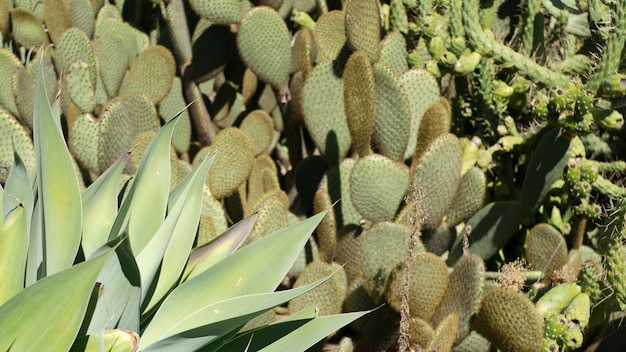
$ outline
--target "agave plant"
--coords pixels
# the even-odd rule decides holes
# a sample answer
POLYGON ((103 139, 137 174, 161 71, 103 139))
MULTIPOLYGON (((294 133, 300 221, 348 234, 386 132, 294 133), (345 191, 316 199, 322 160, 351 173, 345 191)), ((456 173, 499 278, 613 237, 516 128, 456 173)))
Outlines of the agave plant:
POLYGON ((363 312, 317 317, 315 307, 308 307, 278 322, 245 331, 240 330, 254 318, 320 285, 325 279, 296 288, 275 292, 325 212, 316 215, 241 248, 256 219, 255 214, 239 222, 214 241, 192 250, 200 217, 203 192, 208 171, 215 154, 210 154, 170 191, 170 152, 171 136, 177 120, 173 118, 161 128, 147 148, 134 176, 125 182, 121 177, 128 155, 121 158, 86 189, 81 190, 76 169, 63 137, 58 110, 48 103, 40 69, 34 113, 35 172, 29 174, 19 154, 15 152, 14 163, 4 189, 0 188, 0 273, 0 350, 100 350, 133 351, 198 350, 207 351, 304 350, 339 328, 367 313, 363 312))

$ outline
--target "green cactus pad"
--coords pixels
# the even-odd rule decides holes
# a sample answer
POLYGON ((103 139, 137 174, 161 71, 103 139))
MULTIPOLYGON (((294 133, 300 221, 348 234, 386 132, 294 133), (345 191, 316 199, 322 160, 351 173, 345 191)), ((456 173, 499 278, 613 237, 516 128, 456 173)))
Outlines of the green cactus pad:
MULTIPOLYGON (((430 321, 443 297, 449 282, 448 268, 444 261, 437 255, 427 252, 419 252, 415 254, 410 273, 409 300, 409 310, 412 317, 418 317, 430 321)), ((385 294, 386 300, 392 308, 399 312, 401 311, 401 296, 403 288, 405 268, 405 262, 403 260, 394 267, 389 279, 389 286, 385 294)))
POLYGON ((567 245, 563 236, 556 228, 546 223, 541 223, 534 226, 530 231, 526 239, 526 257, 527 261, 531 266, 533 270, 538 270, 543 271, 546 279, 550 280, 555 270, 563 266, 568 261, 568 252, 567 245))
POLYGON ((278 13, 269 7, 255 7, 246 14, 241 23, 237 36, 237 46, 242 59, 257 75, 260 79, 278 89, 283 88, 287 83, 291 58, 290 35, 285 23, 278 13))
POLYGON ((228 26, 213 24, 206 20, 201 19, 194 32, 192 38, 192 53, 193 59, 190 68, 190 74, 194 81, 199 83, 204 82, 214 77, 222 71, 236 50, 236 43, 235 36, 230 30, 228 26))
POLYGON ((243 98, 238 91, 238 87, 232 82, 226 81, 219 87, 209 111, 214 123, 221 128, 231 127, 245 110, 245 107, 243 103, 243 98))
POLYGON ((481 257, 471 254, 462 257, 455 265, 453 270, 449 278, 450 280, 446 291, 437 309, 432 318, 433 323, 438 325, 451 313, 456 313, 459 319, 458 324, 458 332, 456 336, 456 342, 458 343, 470 333, 470 320, 473 315, 478 312, 483 295, 485 270, 485 266, 481 257))
POLYGON ((409 321, 409 330, 410 340, 414 345, 423 346, 427 346, 433 338, 435 332, 433 328, 428 321, 418 317, 411 317, 409 321))
POLYGON ((66 30, 72 26, 71 10, 67 1, 51 0, 43 0, 43 18, 50 37, 53 43, 58 44, 61 37, 66 30))
POLYGON ((415 150, 418 137, 419 126, 425 111, 433 104, 439 101, 440 93, 440 89, 436 79, 430 72, 424 69, 412 69, 400 75, 400 82, 403 87, 409 102, 411 118, 409 139, 404 157, 406 159, 412 156, 415 150))
POLYGON ((17 57, 6 48, 0 48, 0 105, 10 113, 13 115, 17 115, 18 111, 12 89, 11 78, 15 70, 23 66, 17 57))
POLYGON ((95 27, 95 19, 94 8, 93 8, 90 0, 69 0, 71 20, 73 26, 78 28, 87 34, 87 36, 91 38, 93 36, 95 27))
MULTIPOLYGON (((408 54, 406 41, 401 32, 393 31, 387 34, 381 43, 381 49, 378 62, 384 64, 392 70, 396 76, 400 76, 406 72, 409 68, 406 58, 408 54)), ((419 94, 423 94, 425 92, 419 92, 419 94)))
POLYGON ((316 281, 332 275, 330 279, 314 289, 294 299, 289 302, 289 308, 290 312, 294 313, 312 305, 315 305, 318 316, 332 315, 342 313, 343 301, 346 291, 347 284, 345 274, 341 268, 337 272, 337 267, 321 261, 316 261, 308 264, 304 269, 296 281, 293 287, 296 288, 316 281))
POLYGON ((274 140, 274 124, 270 115, 263 110, 258 109, 251 112, 244 118, 239 128, 250 135, 253 141, 255 155, 257 155, 270 152, 273 146, 272 143, 274 140))
MULTIPOLYGON (((329 211, 325 217, 321 221, 317 229, 317 236, 320 252, 320 259, 325 262, 330 263, 334 260, 337 243, 337 224, 335 214, 333 211, 329 211)), ((318 188, 317 192, 315 193, 313 205, 314 212, 318 213, 332 208, 333 204, 327 190, 323 188, 318 188)))
POLYGON ((129 53, 126 46, 120 36, 112 35, 102 39, 100 52, 98 56, 98 60, 100 67, 100 73, 105 90, 109 98, 117 96, 120 87, 128 66, 129 58, 129 53))
POLYGON ((362 239, 361 233, 361 229, 355 226, 347 226, 340 229, 337 233, 337 240, 334 261, 339 264, 343 265, 349 282, 351 282, 362 275, 360 265, 360 255, 359 251, 354 251, 360 247, 360 243, 362 239))
POLYGON ((176 69, 174 58, 170 51, 161 45, 155 45, 149 47, 143 51, 133 60, 127 80, 125 81, 120 93, 121 96, 129 96, 135 93, 141 93, 145 95, 155 104, 160 103, 167 95, 170 91, 176 69))
POLYGON ((390 221, 394 219, 405 194, 409 183, 407 168, 382 155, 377 154, 373 154, 362 159, 357 160, 350 177, 350 191, 351 199, 358 212, 368 219, 374 222, 383 221, 390 221))
POLYGON ((442 97, 438 102, 431 105, 424 113, 420 122, 415 149, 413 156, 413 163, 418 162, 434 140, 441 135, 450 131, 451 123, 451 116, 448 108, 449 104, 446 99, 442 97))
POLYGON ((373 71, 376 87, 376 108, 372 140, 375 148, 380 153, 394 160, 399 161, 403 160, 409 137, 410 129, 410 122, 409 101, 399 81, 390 68, 378 63, 373 66, 373 71))
MULTIPOLYGON (((438 255, 442 255, 449 250, 452 244, 457 236, 457 232, 455 227, 451 226, 444 222, 434 229, 429 229, 427 228, 422 230, 422 240, 424 244, 428 251, 434 253, 438 255)), ((407 221, 408 224, 408 218, 407 221)))
POLYGON ((32 173, 35 167, 35 153, 33 143, 30 137, 30 133, 8 112, 4 110, 0 107, 0 135, 3 136, 0 140, 0 163, 3 167, 0 170, 0 183, 4 184, 6 182, 10 169, 13 165, 14 159, 14 150, 19 154, 28 171, 32 173))
POLYGON ((121 156, 131 150, 135 134, 128 113, 121 100, 117 99, 110 102, 100 118, 100 135, 98 149, 98 166, 99 172, 103 172, 117 160, 121 156))
POLYGON ((455 225, 468 219, 482 207, 484 202, 486 191, 486 178, 482 170, 478 168, 472 168, 463 175, 458 186, 458 188, 451 206, 447 213, 446 223, 450 225, 455 225))
POLYGON ((345 26, 347 41, 353 51, 362 51, 366 53, 372 62, 377 60, 379 52, 379 43, 381 34, 380 25, 380 20, 379 3, 375 0, 348 0, 345 4, 344 8, 345 14, 345 26))
POLYGON ((89 73, 89 81, 92 87, 96 87, 97 73, 96 61, 90 41, 86 34, 78 28, 73 27, 66 30, 60 38, 57 47, 57 67, 63 75, 67 75, 71 66, 75 61, 80 60, 84 61, 87 64, 89 73))
POLYGON ((26 68, 22 67, 18 67, 14 72, 12 79, 12 87, 16 106, 19 113, 20 120, 32 130, 33 128, 33 115, 36 86, 36 79, 30 74, 26 68))
POLYGON ((247 202, 250 204, 255 204, 262 198, 265 193, 270 191, 280 189, 276 167, 273 159, 269 156, 265 154, 262 154, 255 157, 250 174, 248 178, 247 197, 247 202))
POLYGON ((95 86, 91 85, 89 74, 89 65, 85 62, 81 60, 77 60, 72 63, 69 68, 66 76, 67 84, 66 86, 69 92, 69 96, 73 103, 79 108, 82 113, 92 113, 95 106, 95 92, 94 94, 95 86))
POLYGON ((159 106, 159 114, 162 120, 166 122, 170 120, 182 111, 180 115, 172 137, 172 144, 178 153, 184 153, 188 151, 191 140, 191 122, 189 112, 186 107, 186 102, 183 96, 183 91, 181 79, 179 77, 175 77, 172 83, 172 87, 169 93, 161 102, 159 106))
POLYGON ((9 0, 0 0, 0 34, 5 38, 10 37, 10 19, 9 12, 10 14, 9 0))
POLYGON ((451 134, 444 134, 435 140, 428 150, 416 165, 412 166, 413 175, 412 182, 414 184, 420 185, 424 191, 425 199, 427 206, 426 218, 423 224, 425 228, 435 229, 442 221, 452 202, 461 178, 460 173, 462 165, 462 152, 460 144, 457 137, 451 134))
POLYGON ((371 146, 371 142, 374 125, 374 119, 376 112, 376 87, 373 70, 369 59, 365 53, 361 52, 356 52, 350 56, 346 64, 343 75, 344 85, 344 94, 345 112, 353 141, 353 146, 360 157, 364 157, 372 153, 371 146))
POLYGON ((335 163, 344 158, 350 148, 351 136, 345 112, 343 91, 344 86, 341 74, 337 72, 332 62, 324 61, 317 65, 306 80, 303 88, 302 103, 305 123, 315 144, 329 161, 335 163))
POLYGON ((388 222, 380 222, 375 224, 363 233, 360 242, 360 253, 359 257, 360 267, 364 281, 363 282, 364 287, 374 301, 378 304, 382 303, 390 281, 389 277, 399 263, 404 262, 408 252, 408 248, 407 241, 410 235, 410 229, 402 225, 388 222))
POLYGON ((99 169, 98 156, 100 132, 100 123, 90 114, 82 114, 76 120, 72 128, 70 143, 74 157, 87 169, 94 173, 98 173, 99 169))
MULTIPOLYGON (((133 127, 134 135, 143 133, 147 131, 155 131, 159 129, 159 124, 156 109, 150 100, 144 94, 133 94, 123 98, 123 103, 129 115, 130 120, 133 127)), ((180 124, 180 119, 179 121, 176 127, 180 124)))
POLYGON ((438 325, 435 331, 432 339, 427 347, 428 350, 445 351, 450 351, 454 343, 458 328, 459 322, 459 316, 455 313, 451 313, 443 320, 438 325))
POLYGON ((315 40, 322 59, 328 61, 333 61, 337 59, 346 45, 345 20, 345 13, 340 10, 333 10, 319 17, 315 29, 315 40))
POLYGON ((217 200, 210 192, 210 190, 206 185, 203 190, 202 210, 202 214, 207 216, 211 218, 211 221, 218 235, 227 230, 228 225, 224 208, 219 200, 217 200))
POLYGON ((524 294, 501 288, 494 288, 484 297, 480 308, 472 325, 475 330, 489 340, 493 346, 504 352, 540 352, 543 341, 543 319, 536 309, 534 305, 524 294))
MULTIPOLYGON (((254 225, 250 235, 246 240, 247 243, 257 240, 275 232, 288 226, 287 210, 283 201, 277 196, 272 196, 266 199, 263 199, 263 204, 253 211, 258 211, 258 218, 254 225)), ((255 205, 253 208, 257 208, 255 205)))
POLYGON ((292 42, 292 51, 290 67, 289 73, 291 74, 302 70, 302 63, 308 62, 309 68, 312 68, 312 62, 310 62, 316 58, 317 50, 315 43, 313 43, 313 31, 308 28, 302 28, 294 34, 292 42))
MULTIPOLYGON (((112 18, 99 17, 96 23, 95 38, 105 41, 108 40, 120 41, 124 46, 127 54, 121 54, 129 60, 125 63, 122 59, 116 66, 122 65, 125 67, 129 67, 140 51, 140 44, 137 42, 138 40, 127 23, 122 22, 121 18, 114 17, 112 18)), ((102 13, 107 7, 106 5, 101 12, 102 13)))
POLYGON ((341 164, 328 170, 321 181, 321 186, 327 189, 333 202, 339 201, 334 208, 337 220, 338 228, 349 225, 358 225, 361 221, 363 217, 355 208, 351 198, 350 185, 350 177, 355 164, 355 159, 344 159, 341 164))
POLYGON ((237 187, 245 181, 250 173, 254 158, 254 152, 252 143, 247 135, 242 131, 233 127, 229 127, 219 132, 214 139, 213 144, 209 147, 211 151, 218 151, 209 171, 208 178, 208 183, 212 194, 218 199, 222 199, 236 191, 237 187))
POLYGON ((24 8, 12 8, 10 13, 13 31, 13 38, 16 43, 28 49, 39 49, 40 46, 48 44, 48 37, 45 31, 44 26, 40 18, 32 12, 24 8))
POLYGON ((222 24, 232 24, 240 22, 241 12, 240 0, 215 0, 209 1, 195 0, 191 0, 190 3, 195 12, 200 16, 205 18, 215 23, 222 24))
POLYGON ((315 49, 314 51, 315 46, 312 38, 312 34, 307 30, 302 32, 301 39, 301 49, 299 53, 299 58, 300 63, 299 68, 303 72, 304 78, 308 77, 313 68, 315 61, 315 49))
POLYGON ((471 331, 469 335, 459 343, 453 347, 452 352, 489 352, 491 347, 489 341, 481 335, 474 331, 471 331))

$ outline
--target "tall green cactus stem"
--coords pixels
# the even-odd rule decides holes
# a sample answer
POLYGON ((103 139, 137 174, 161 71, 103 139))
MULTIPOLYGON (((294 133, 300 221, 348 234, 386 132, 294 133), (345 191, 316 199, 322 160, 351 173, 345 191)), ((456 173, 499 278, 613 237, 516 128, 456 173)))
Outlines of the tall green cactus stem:
POLYGON ((358 51, 351 55, 346 64, 343 77, 344 83, 344 92, 345 111, 353 142, 353 147, 360 157, 364 157, 372 153, 371 146, 372 135, 376 110, 376 86, 373 69, 368 57, 365 53, 358 51))
POLYGON ((531 0, 526 3, 526 13, 524 19, 522 36, 523 50, 523 54, 529 57, 542 57, 543 48, 542 50, 543 43, 544 19, 543 13, 541 11, 541 0, 531 0))
POLYGON ((620 310, 626 310, 626 260, 623 249, 623 242, 626 235, 626 202, 622 199, 617 201, 614 207, 608 215, 601 233, 598 238, 598 252, 603 255, 605 259, 604 263, 607 280, 620 307, 620 310))
POLYGON ((518 72, 529 77, 535 82, 539 82, 547 86, 556 86, 561 87, 566 85, 571 80, 566 76, 552 71, 538 64, 529 58, 498 42, 494 39, 489 37, 483 30, 479 22, 479 12, 480 5, 478 0, 470 0, 463 3, 463 20, 468 38, 474 49, 488 56, 494 57, 498 61, 512 66, 516 68, 518 72))

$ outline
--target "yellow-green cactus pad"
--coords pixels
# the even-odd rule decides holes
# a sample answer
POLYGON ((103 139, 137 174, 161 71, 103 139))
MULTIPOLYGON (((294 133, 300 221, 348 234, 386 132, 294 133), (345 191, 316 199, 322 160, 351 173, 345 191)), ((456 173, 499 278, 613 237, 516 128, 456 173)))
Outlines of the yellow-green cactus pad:
POLYGON ((447 213, 446 223, 450 225, 455 225, 468 219, 475 213, 482 208, 484 202, 486 191, 486 178, 483 171, 476 167, 471 169, 463 175, 458 186, 458 188, 451 206, 447 213))
POLYGON ((274 161, 271 157, 265 154, 263 154, 255 157, 251 171, 248 178, 247 197, 248 204, 256 204, 263 196, 267 192, 275 190, 280 190, 277 171, 274 161))
POLYGON ((17 68, 24 67, 16 56, 6 48, 0 48, 0 106, 13 115, 17 115, 18 111, 13 93, 11 82, 11 78, 17 68))
POLYGON ((72 25, 80 29, 87 34, 87 36, 91 38, 93 36, 95 27, 95 17, 94 10, 92 6, 91 1, 87 0, 69 0, 70 12, 71 17, 72 25))
MULTIPOLYGON (((111 98, 117 96, 118 92, 127 69, 130 55, 123 39, 118 35, 112 35, 101 39, 100 44, 100 52, 97 56, 100 69, 100 75, 108 97, 111 98)), ((97 45, 94 40, 94 52, 97 45)))
POLYGON ((433 337, 435 332, 433 328, 428 321, 418 317, 411 317, 409 321, 409 329, 410 341, 414 344, 420 346, 428 346, 433 337))
POLYGON ((255 155, 257 155, 270 152, 273 145, 275 131, 274 130, 274 124, 272 119, 266 111, 258 109, 251 112, 244 118, 239 128, 250 135, 253 141, 255 155))
MULTIPOLYGON (((131 30, 128 24, 123 22, 120 18, 114 17, 110 18, 102 17, 98 17, 96 24, 95 34, 94 35, 96 39, 121 41, 125 48, 128 54, 123 56, 128 60, 124 66, 126 67, 130 66, 140 50, 140 44, 136 41, 138 40, 131 30)), ((121 60, 117 65, 121 65, 125 63, 121 60)), ((107 7, 106 5, 101 12, 102 13, 107 7)))
POLYGON ((477 255, 472 254, 464 256, 455 264, 454 269, 450 275, 448 286, 440 304, 431 319, 434 324, 439 324, 451 313, 455 313, 458 317, 458 332, 456 336, 456 341, 459 342, 469 334, 470 330, 470 319, 478 311, 483 295, 485 270, 484 261, 477 255))
POLYGON ((259 208, 254 210, 258 212, 258 218, 254 225, 250 235, 246 240, 248 243, 264 237, 288 226, 287 210, 284 203, 279 196, 272 196, 264 200, 264 201, 259 208))
POLYGON ((240 22, 241 12, 240 0, 213 0, 209 1, 197 0, 191 0, 190 3, 195 12, 200 16, 205 18, 215 23, 222 24, 231 24, 240 22))
POLYGON ((61 37, 66 30, 72 26, 71 10, 67 1, 65 0, 43 0, 43 18, 50 37, 53 43, 58 44, 61 37))
POLYGON ((449 104, 445 98, 441 97, 439 101, 431 105, 423 114, 418 131, 416 145, 413 156, 413 163, 417 162, 423 155, 435 139, 441 135, 450 131, 451 125, 451 116, 448 108, 449 104))
POLYGON ((354 206, 351 197, 350 177, 356 161, 349 158, 343 160, 339 166, 335 166, 328 170, 321 181, 321 187, 326 188, 333 202, 339 201, 334 208, 339 229, 340 227, 348 225, 358 225, 361 221, 363 217, 354 206))
POLYGON ((0 183, 5 183, 14 161, 14 151, 19 154, 27 169, 30 172, 34 171, 35 163, 35 153, 32 141, 30 137, 30 133, 8 112, 0 107, 0 134, 3 138, 0 138, 0 167, 0 183))
POLYGON ((40 18, 32 12, 24 8, 15 8, 10 11, 13 31, 13 39, 20 45, 28 49, 39 49, 40 46, 48 44, 48 37, 45 31, 44 26, 40 18))
POLYGON ((345 25, 347 41, 351 48, 355 51, 359 50, 365 52, 373 63, 377 60, 379 52, 379 44, 381 32, 380 27, 380 19, 379 2, 376 0, 347 0, 344 7, 345 13, 345 25))
POLYGON ((325 61, 317 65, 306 80, 303 88, 302 105, 305 123, 316 145, 328 160, 335 163, 344 158, 350 148, 351 137, 344 106, 344 83, 333 62, 325 61))
POLYGON ((160 103, 167 95, 170 91, 176 69, 174 58, 170 51, 166 48, 160 45, 155 45, 149 47, 143 51, 133 60, 128 77, 120 93, 121 96, 129 96, 135 93, 141 93, 145 95, 155 104, 160 103))
POLYGON ((33 114, 34 102, 36 87, 36 79, 30 74, 26 68, 22 67, 18 67, 15 71, 12 77, 12 84, 13 92, 17 109, 19 112, 19 117, 22 122, 32 130, 33 126, 33 114))
POLYGON ((414 69, 404 72, 400 77, 400 82, 403 87, 409 102, 411 118, 409 139, 405 153, 405 159, 411 157, 416 147, 419 126, 424 113, 429 106, 439 101, 440 93, 439 86, 435 77, 431 73, 424 69, 414 69))
POLYGON ((100 133, 100 123, 90 114, 82 114, 77 118, 72 127, 72 131, 70 135, 70 144, 73 155, 80 163, 84 167, 94 173, 98 173, 100 169, 98 161, 100 133))
POLYGON ((353 204, 360 214, 373 222, 393 220, 403 199, 409 184, 408 170, 404 165, 399 164, 388 158, 382 155, 377 154, 373 154, 362 159, 357 160, 350 177, 350 193, 353 204))
POLYGON ((445 351, 450 351, 454 343, 458 328, 459 320, 458 315, 454 313, 450 313, 437 327, 434 333, 433 337, 431 341, 427 347, 428 350, 445 351))
POLYGON ((10 38, 10 19, 9 12, 10 14, 9 0, 0 0, 0 34, 5 38, 10 38))
POLYGON ((254 71, 260 79, 270 84, 277 89, 283 88, 287 83, 291 58, 290 34, 284 21, 276 11, 268 7, 259 6, 249 11, 242 20, 237 36, 237 46, 243 62, 254 71))
POLYGON ((524 294, 501 288, 495 288, 487 293, 483 299, 481 306, 472 325, 473 329, 489 340, 493 346, 504 352, 540 352, 543 342, 543 319, 533 304, 524 294))
POLYGON ((378 61, 391 69, 395 75, 400 76, 406 72, 409 68, 406 58, 408 56, 406 40, 400 31, 392 31, 387 34, 381 43, 381 49, 378 61))
MULTIPOLYGON (((445 293, 448 286, 449 278, 447 265, 440 257, 432 253, 426 252, 417 252, 414 257, 410 273, 409 296, 409 310, 411 317, 419 317, 429 322, 435 312, 445 293)), ((385 297, 390 306, 400 313, 401 309, 401 296, 404 284, 405 266, 405 261, 403 260, 394 267, 389 278, 389 286, 385 294, 385 297)), ((405 244, 405 251, 408 246, 405 244)))
POLYGON ((208 183, 212 193, 217 199, 221 199, 233 193, 249 176, 252 166, 254 158, 254 151, 252 143, 247 135, 242 131, 237 128, 230 127, 219 131, 209 149, 217 153, 208 174, 208 183))
POLYGON ((359 248, 362 238, 360 228, 353 226, 345 227, 339 230, 337 234, 337 240, 334 261, 339 264, 343 265, 349 282, 351 282, 362 275, 360 265, 360 255, 359 251, 355 251, 355 248, 359 248))
POLYGON ((76 61, 80 60, 84 61, 87 65, 89 73, 89 80, 92 87, 96 87, 97 71, 95 58, 90 41, 86 34, 78 28, 73 27, 66 30, 60 38, 57 47, 57 67, 63 75, 67 75, 72 64, 76 61))
POLYGON ((315 39, 321 58, 327 61, 333 61, 337 59, 346 45, 345 18, 345 13, 340 10, 333 10, 319 17, 315 29, 315 39))
MULTIPOLYGON (((325 262, 330 263, 334 260, 337 242, 337 224, 335 214, 333 211, 329 211, 319 224, 317 230, 317 238, 319 243, 320 255, 321 260, 325 262)), ((333 204, 327 190, 323 188, 318 188, 317 192, 315 193, 313 205, 314 212, 318 213, 332 208, 333 204)))
POLYGON ((328 263, 320 261, 315 261, 306 266, 294 284, 294 288, 308 284, 332 275, 330 279, 314 289, 294 299, 289 302, 289 308, 290 312, 294 313, 312 305, 316 306, 317 315, 321 316, 338 314, 342 313, 343 301, 346 291, 347 284, 345 274, 341 268, 339 270, 334 266, 328 263))
MULTIPOLYGON (((159 123, 156 110, 153 104, 145 95, 136 93, 126 97, 123 99, 123 103, 129 115, 133 130, 135 135, 143 133, 147 131, 156 131, 159 127, 159 123)), ((181 121, 179 120, 176 128, 181 121)))
POLYGON ((358 51, 351 55, 346 64, 343 77, 344 83, 344 97, 345 111, 353 142, 353 147, 361 158, 371 154, 371 143, 376 111, 376 86, 373 69, 368 57, 365 53, 358 51))
POLYGON ((555 228, 551 225, 546 223, 541 223, 534 226, 530 231, 526 239, 526 258, 528 263, 532 266, 533 270, 539 270, 544 272, 546 279, 550 280, 555 270, 563 266, 568 261, 568 249, 563 235, 555 228))
POLYGON ((459 183, 461 178, 460 172, 462 165, 462 150, 457 137, 452 134, 444 134, 435 140, 424 155, 416 165, 412 165, 413 172, 412 183, 419 185, 424 191, 426 206, 426 218, 423 224, 424 228, 434 229, 438 227, 451 205, 459 183))
POLYGON ((132 146, 135 135, 128 113, 121 100, 117 99, 110 102, 100 118, 100 141, 98 147, 98 159, 99 171, 103 172, 117 160, 122 155, 130 151, 132 146))
POLYGON ((69 96, 72 102, 79 108, 82 113, 92 113, 95 106, 95 86, 92 86, 89 75, 89 66, 85 61, 77 60, 72 63, 69 67, 66 78, 66 87, 69 93, 69 96))
POLYGON ((182 111, 180 115, 172 137, 172 144, 178 153, 184 153, 188 151, 191 139, 191 122, 189 113, 186 107, 186 102, 183 96, 183 91, 181 79, 179 77, 175 77, 172 84, 172 87, 169 93, 161 102, 159 106, 159 114, 162 120, 166 122, 170 120, 182 111))
POLYGON ((378 304, 382 303, 390 281, 390 276, 398 264, 404 261, 408 253, 408 248, 407 241, 410 235, 410 229, 405 226, 388 222, 379 222, 372 226, 361 235, 359 261, 363 279, 363 285, 366 290, 374 301, 378 304))
POLYGON ((409 101, 401 85, 399 80, 389 68, 382 64, 378 63, 374 65, 373 70, 376 87, 376 109, 372 139, 375 149, 380 153, 394 160, 399 161, 404 160, 405 152, 409 138, 410 128, 410 120, 409 101))

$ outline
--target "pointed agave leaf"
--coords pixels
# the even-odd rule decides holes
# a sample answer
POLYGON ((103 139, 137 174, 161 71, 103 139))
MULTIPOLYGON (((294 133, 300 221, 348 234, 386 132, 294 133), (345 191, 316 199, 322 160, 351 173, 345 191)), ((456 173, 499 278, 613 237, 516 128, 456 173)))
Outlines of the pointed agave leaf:
POLYGON ((255 351, 304 351, 335 331, 370 312, 368 311, 350 313, 312 318, 298 318, 288 317, 276 323, 245 333, 223 346, 219 351, 241 351, 246 350, 250 352, 255 351))
POLYGON ((144 337, 140 342, 140 350, 145 351, 168 351, 174 345, 185 350, 195 350, 228 334, 244 325, 253 318, 275 307, 301 295, 317 287, 331 277, 327 277, 313 283, 297 288, 275 292, 245 295, 227 299, 216 303, 203 305, 180 321, 172 321, 163 338, 146 346, 142 344, 144 337))
POLYGON ((18 205, 14 210, 0 227, 0 271, 2 274, 0 277, 0 306, 12 297, 24 289, 24 274, 26 267, 26 260, 28 252, 28 242, 29 238, 27 222, 27 215, 24 207, 18 205))
MULTIPOLYGON (((169 218, 175 214, 176 218, 171 229, 165 231, 171 231, 168 237, 170 238, 163 254, 160 250, 146 253, 147 258, 152 258, 153 262, 158 264, 162 262, 155 290, 146 308, 147 312, 158 303, 172 288, 178 281, 187 261, 196 235, 202 207, 203 188, 206 181, 209 168, 215 156, 215 152, 204 159, 200 166, 184 178, 170 194, 169 204, 170 212, 166 220, 159 230, 165 229, 169 218), (180 208, 180 214, 175 213, 180 208)), ((140 258, 144 258, 144 252, 148 249, 148 245, 137 258, 139 263, 140 258)))
POLYGON ((224 233, 209 243, 193 250, 190 255, 182 277, 182 281, 187 281, 211 267, 230 255, 242 245, 251 232, 254 225, 258 217, 258 213, 256 213, 240 221, 231 227, 224 233))
POLYGON ((163 125, 146 150, 140 163, 133 183, 119 211, 109 235, 109 239, 119 236, 127 225, 130 242, 134 253, 140 253, 161 225, 165 216, 171 175, 170 152, 170 142, 177 119, 176 117, 163 125))
POLYGON ((36 350, 65 351, 69 350, 80 328, 98 273, 112 252, 112 250, 92 260, 79 264, 61 272, 47 277, 27 288, 0 307, 0 324, 2 331, 0 338, 0 350, 5 351, 11 350, 18 351, 36 350), (45 323, 41 324, 32 324, 36 321, 45 323), (71 283, 71 289, 68 289, 68 283, 71 283), (49 323, 50 319, 54 319, 54 323, 49 323))
POLYGON ((207 304, 203 302, 213 303, 239 296, 273 291, 277 287, 297 258, 312 232, 327 212, 323 212, 308 219, 254 242, 231 255, 197 276, 177 287, 165 300, 142 336, 143 346, 147 346, 167 336, 172 324, 183 320, 207 304), (216 291, 215 287, 221 288, 216 291))
POLYGON ((29 174, 22 159, 17 152, 14 152, 14 163, 5 185, 5 192, 2 196, 2 203, 0 206, 0 214, 4 219, 16 206, 21 205, 25 207, 27 223, 30 223, 34 204, 34 199, 32 186, 29 174))
POLYGON ((106 243, 109 232, 117 214, 117 210, 120 176, 129 157, 128 155, 124 155, 103 174, 94 181, 82 194, 83 206, 83 226, 82 247, 86 258, 90 258, 93 253, 100 247, 106 243))
POLYGON ((135 352, 139 338, 138 334, 132 331, 121 329, 116 329, 102 332, 102 331, 79 337, 74 344, 69 352, 94 351, 99 351, 102 346, 104 351, 119 352, 135 352))
POLYGON ((34 143, 36 156, 38 200, 42 218, 41 228, 45 246, 43 250, 44 255, 45 275, 56 273, 70 267, 73 263, 80 244, 82 213, 80 190, 72 159, 63 137, 58 118, 53 112, 48 102, 43 81, 43 68, 39 68, 34 113, 34 143))

